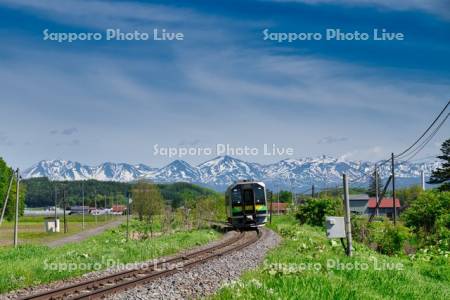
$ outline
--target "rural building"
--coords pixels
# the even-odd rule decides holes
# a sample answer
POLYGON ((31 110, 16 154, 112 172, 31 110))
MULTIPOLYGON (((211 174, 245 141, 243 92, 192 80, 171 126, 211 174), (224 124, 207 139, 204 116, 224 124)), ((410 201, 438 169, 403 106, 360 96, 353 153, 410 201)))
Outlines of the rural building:
POLYGON ((89 206, 71 206, 70 209, 69 215, 76 214, 83 214, 83 210, 85 214, 89 214, 89 210, 90 210, 89 206))
POLYGON ((288 203, 274 202, 272 203, 271 204, 272 208, 271 210, 273 214, 286 214, 287 212, 288 207, 288 203))
MULTIPOLYGON (((370 215, 374 213, 374 211, 375 215, 384 216, 392 218, 393 214, 393 202, 392 198, 383 198, 379 205, 378 212, 375 213, 376 203, 376 197, 370 197, 366 194, 359 194, 357 195, 350 195, 350 211, 355 214, 366 215, 370 215)), ((397 198, 396 200, 397 214, 398 216, 400 209, 400 200, 397 198)))
POLYGON ((124 205, 113 205, 112 208, 111 212, 117 214, 123 214, 126 210, 126 206, 124 205))
POLYGON ((365 194, 358 194, 356 195, 351 195, 349 196, 350 208, 351 213, 362 215, 366 215, 369 214, 368 207, 369 195, 365 194))
MULTIPOLYGON (((376 215, 385 216, 392 219, 394 210, 393 205, 393 199, 391 198, 382 198, 380 205, 379 203, 378 213, 375 213, 376 215)), ((369 214, 370 214, 374 213, 376 206, 376 198, 374 197, 370 197, 368 203, 368 210, 369 214)), ((399 214, 400 210, 400 201, 397 197, 395 203, 397 210, 397 215, 399 214)))

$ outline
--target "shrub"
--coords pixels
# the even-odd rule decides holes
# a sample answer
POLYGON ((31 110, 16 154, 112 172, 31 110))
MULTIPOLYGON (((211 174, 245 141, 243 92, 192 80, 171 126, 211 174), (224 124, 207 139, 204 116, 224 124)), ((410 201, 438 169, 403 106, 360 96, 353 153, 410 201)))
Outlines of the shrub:
POLYGON ((402 216, 407 226, 411 228, 417 235, 422 247, 424 246, 440 244, 443 250, 448 250, 448 243, 450 239, 450 192, 440 192, 432 190, 421 193, 417 200, 412 203, 402 216))
POLYGON ((387 218, 383 222, 373 222, 368 224, 368 244, 375 248, 379 252, 383 254, 392 255, 399 253, 401 253, 406 241, 407 241, 412 237, 408 228, 398 223, 395 227, 387 218))
POLYGON ((412 236, 408 228, 400 224, 394 226, 387 218, 380 218, 376 221, 369 223, 367 217, 357 216, 352 216, 352 235, 355 240, 356 241, 364 243, 368 245, 375 250, 383 254, 391 255, 401 253, 405 246, 412 236))
POLYGON ((297 208, 296 217, 302 224, 306 223, 315 226, 323 226, 325 221, 325 216, 336 216, 343 215, 343 203, 341 199, 337 198, 310 198, 305 200, 305 202, 297 208))
POLYGON ((369 231, 368 225, 369 227, 368 219, 367 217, 358 215, 352 215, 351 218, 352 235, 353 239, 359 242, 366 243, 366 245, 368 241, 369 231))

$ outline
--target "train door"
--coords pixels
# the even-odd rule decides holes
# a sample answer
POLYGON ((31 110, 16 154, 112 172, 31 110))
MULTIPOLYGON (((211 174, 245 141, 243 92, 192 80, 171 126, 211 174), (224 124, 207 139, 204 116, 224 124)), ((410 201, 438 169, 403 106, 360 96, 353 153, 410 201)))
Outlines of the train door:
POLYGON ((249 188, 244 188, 243 191, 243 198, 244 214, 247 215, 254 215, 255 213, 255 202, 253 189, 251 187, 249 188))

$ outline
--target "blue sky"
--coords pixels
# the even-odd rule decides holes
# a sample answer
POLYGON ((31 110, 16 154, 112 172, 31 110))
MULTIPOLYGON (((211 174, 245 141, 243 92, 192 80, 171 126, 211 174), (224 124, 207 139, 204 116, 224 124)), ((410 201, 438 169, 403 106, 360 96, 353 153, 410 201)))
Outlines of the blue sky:
MULTIPOLYGON (((421 1, 353 0, 292 0, 162 1, 0 0, 0 33, 2 40, 0 78, 0 154, 12 165, 24 168, 42 159, 70 159, 93 165, 106 161, 138 163, 160 166, 170 162, 171 158, 152 154, 154 144, 170 147, 214 147, 217 143, 261 148, 264 143, 294 148, 294 157, 314 156, 324 154, 351 159, 377 160, 405 148, 420 134, 450 97, 450 3, 444 0, 421 1), (61 43, 43 40, 43 29, 53 32, 103 32, 107 28, 118 28, 124 32, 136 30, 150 32, 155 28, 184 33, 184 41, 81 41, 61 43), (263 40, 262 31, 267 28, 272 32, 322 32, 328 28, 338 28, 346 32, 372 32, 375 27, 405 34, 405 41, 301 41, 285 43, 263 40)), ((436 138, 418 157, 424 157, 437 153, 441 142, 448 137, 450 126, 446 124, 436 138)), ((255 157, 240 157, 250 161, 269 163, 286 157, 260 155, 255 157)), ((194 165, 212 157, 193 156, 183 158, 194 165)))

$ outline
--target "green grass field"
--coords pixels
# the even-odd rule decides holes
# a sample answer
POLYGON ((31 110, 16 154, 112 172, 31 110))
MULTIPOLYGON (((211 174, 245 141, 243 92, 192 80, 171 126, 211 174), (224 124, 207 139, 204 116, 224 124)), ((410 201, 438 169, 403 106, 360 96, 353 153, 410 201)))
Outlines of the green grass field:
MULTIPOLYGON (((24 244, 44 244, 51 241, 71 235, 75 234, 82 231, 82 215, 67 215, 68 233, 64 234, 63 231, 63 227, 62 216, 60 219, 61 232, 57 233, 49 233, 45 231, 44 222, 45 217, 41 216, 27 216, 19 218, 19 236, 18 234, 19 243, 24 244)), ((0 246, 10 246, 13 242, 13 234, 14 222, 5 221, 0 228, 0 246)), ((107 223, 117 219, 120 216, 97 216, 97 221, 94 215, 85 215, 85 229, 90 229, 107 223)))
POLYGON ((316 227, 298 225, 292 217, 275 217, 273 224, 269 225, 283 237, 283 243, 277 248, 269 252, 263 264, 259 269, 247 272, 242 278, 234 283, 222 288, 212 299, 450 299, 450 260, 446 256, 412 260, 408 256, 396 257, 390 257, 379 254, 360 244, 355 244, 354 256, 350 258, 345 256, 341 244, 328 241, 324 231, 316 227), (401 271, 398 264, 404 266, 401 271), (397 270, 388 270, 396 266, 397 270), (359 270, 354 270, 359 265, 359 270))
POLYGON ((20 288, 49 282, 81 275, 88 272, 109 267, 115 264, 121 264, 142 261, 166 255, 173 254, 182 250, 207 243, 220 237, 220 234, 215 231, 207 229, 192 231, 182 231, 145 240, 131 240, 127 242, 125 238, 124 225, 114 230, 109 230, 101 234, 78 243, 70 244, 55 248, 49 248, 45 246, 33 245, 23 245, 16 249, 9 247, 0 248, 0 293, 20 288))

